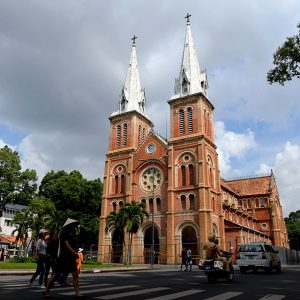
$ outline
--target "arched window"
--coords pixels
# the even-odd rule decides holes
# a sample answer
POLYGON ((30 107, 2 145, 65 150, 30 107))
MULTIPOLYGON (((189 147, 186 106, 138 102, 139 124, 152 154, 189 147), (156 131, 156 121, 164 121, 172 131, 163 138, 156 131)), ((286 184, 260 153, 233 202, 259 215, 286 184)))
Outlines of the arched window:
POLYGON ((161 202, 160 198, 156 198, 156 202, 157 212, 161 212, 161 202))
POLYGON ((213 212, 216 212, 216 202, 214 196, 211 201, 211 206, 213 207, 211 207, 213 212))
POLYGON ((179 130, 181 135, 185 133, 184 118, 184 111, 185 110, 181 109, 179 111, 179 130))
POLYGON ((119 186, 119 182, 118 175, 115 175, 115 194, 118 194, 119 186))
POLYGON ((191 164, 190 163, 188 167, 189 169, 189 185, 194 185, 195 182, 194 177, 194 166, 191 164))
POLYGON ((210 115, 207 111, 207 136, 210 137, 210 132, 211 134, 210 127, 210 115))
POLYGON ((116 205, 117 207, 116 202, 113 202, 112 205, 114 214, 115 212, 116 214, 116 205))
POLYGON ((188 93, 189 89, 189 84, 186 78, 183 78, 182 83, 182 93, 184 94, 188 93))
POLYGON ((121 125, 118 125, 117 128, 117 141, 116 142, 117 148, 119 148, 121 144, 121 125))
POLYGON ((190 207, 189 208, 190 210, 194 210, 195 208, 195 203, 194 196, 195 195, 191 194, 189 196, 190 207))
POLYGON ((218 237, 218 228, 216 224, 214 222, 212 228, 214 234, 215 234, 216 237, 218 237))
POLYGON ((142 127, 143 126, 139 125, 138 130, 138 146, 140 146, 141 142, 141 135, 142 127))
POLYGON ((149 200, 149 208, 151 214, 153 211, 153 200, 151 197, 149 200))
POLYGON ((121 177, 121 193, 125 194, 123 193, 125 193, 125 188, 126 184, 125 180, 126 178, 124 174, 122 174, 121 177))
POLYGON ((209 181, 211 188, 214 188, 214 174, 213 167, 213 163, 210 157, 208 157, 208 161, 209 175, 209 181))
POLYGON ((189 107, 187 109, 188 128, 188 133, 192 133, 193 131, 192 113, 192 109, 193 108, 189 107))
POLYGON ((207 112, 205 108, 204 110, 204 132, 206 135, 207 131, 207 112))
POLYGON ((126 146, 127 144, 127 123, 124 123, 123 128, 123 146, 126 146))
POLYGON ((210 184, 213 189, 214 187, 214 182, 213 171, 211 167, 209 168, 210 178, 210 184))
POLYGON ((182 186, 186 186, 186 169, 184 165, 182 165, 181 168, 181 172, 182 182, 182 186))
POLYGON ((146 200, 144 199, 142 199, 141 202, 145 209, 146 209, 146 200))
POLYGON ((145 127, 143 127, 142 132, 142 139, 144 142, 146 135, 146 131, 145 127))
POLYGON ((119 208, 120 210, 123 206, 123 201, 120 201, 119 204, 119 208))
POLYGON ((187 210, 186 209, 186 196, 185 195, 181 195, 180 199, 181 197, 181 206, 183 211, 187 210))

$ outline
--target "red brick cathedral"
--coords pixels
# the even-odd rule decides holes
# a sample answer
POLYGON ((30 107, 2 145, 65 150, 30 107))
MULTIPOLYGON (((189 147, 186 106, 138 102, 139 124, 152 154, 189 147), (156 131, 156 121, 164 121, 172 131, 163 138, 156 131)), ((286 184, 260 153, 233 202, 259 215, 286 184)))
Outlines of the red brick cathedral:
POLYGON ((225 250, 235 251, 242 242, 263 241, 277 246, 288 247, 287 233, 274 174, 265 176, 233 180, 225 180, 220 177, 217 149, 214 139, 213 105, 207 94, 208 83, 206 73, 201 71, 191 32, 189 18, 187 18, 186 33, 179 77, 175 82, 174 96, 168 101, 170 108, 170 137, 167 141, 153 130, 153 124, 146 114, 146 105, 144 89, 141 89, 136 52, 135 36, 133 40, 130 61, 125 83, 121 94, 118 110, 110 116, 110 132, 109 147, 106 157, 98 249, 99 261, 120 262, 125 253, 123 239, 127 242, 127 238, 116 234, 113 228, 105 232, 105 219, 112 211, 117 212, 124 203, 134 201, 138 203, 144 203, 150 216, 143 224, 133 239, 132 253, 133 263, 148 263, 151 247, 154 243, 155 262, 171 264, 178 262, 182 247, 187 246, 191 247, 194 257, 201 256, 203 243, 207 241, 209 233, 214 232, 219 238, 221 247, 225 250))

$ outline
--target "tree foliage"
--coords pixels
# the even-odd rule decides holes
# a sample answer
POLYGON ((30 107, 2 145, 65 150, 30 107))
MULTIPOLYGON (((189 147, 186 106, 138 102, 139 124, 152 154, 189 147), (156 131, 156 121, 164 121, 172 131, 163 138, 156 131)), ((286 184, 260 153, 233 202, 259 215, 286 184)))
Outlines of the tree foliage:
POLYGON ((299 30, 298 34, 292 37, 288 37, 286 41, 276 51, 273 56, 273 63, 275 66, 275 68, 270 70, 267 74, 267 79, 270 84, 277 83, 284 85, 285 82, 291 80, 295 77, 300 79, 300 22, 297 26, 299 30))
POLYGON ((78 239, 78 243, 96 244, 98 239, 99 221, 102 191, 102 183, 100 179, 90 180, 85 179, 79 171, 73 171, 68 174, 68 173, 62 170, 57 172, 51 171, 45 175, 39 187, 39 197, 42 197, 45 204, 50 199, 54 206, 54 209, 50 209, 46 212, 48 225, 54 229, 58 230, 60 228, 67 217, 78 219, 80 222, 80 231, 78 239))
POLYGON ((125 203, 120 209, 118 213, 112 211, 106 218, 106 232, 113 227, 115 237, 122 241, 124 246, 126 245, 124 237, 125 229, 128 234, 128 246, 126 259, 125 264, 131 264, 131 247, 132 243, 133 235, 137 233, 138 230, 145 220, 149 215, 146 211, 144 204, 133 201, 130 203, 125 203))
POLYGON ((300 210, 295 211, 297 212, 291 212, 289 215, 289 217, 285 218, 285 222, 287 227, 288 235, 290 242, 290 248, 293 249, 300 250, 300 210))
POLYGON ((21 171, 21 164, 19 156, 17 152, 12 150, 8 146, 4 146, 4 147, 0 149, 0 216, 2 216, 2 213, 5 208, 5 204, 10 203, 15 203, 24 205, 28 205, 33 198, 37 187, 36 181, 37 181, 36 171, 32 170, 21 171))
POLYGON ((17 227, 12 231, 12 235, 14 235, 14 233, 17 233, 16 238, 16 244, 20 240, 22 244, 23 249, 27 248, 26 247, 26 243, 29 235, 29 230, 32 230, 34 227, 34 225, 36 218, 32 212, 28 209, 27 210, 21 211, 17 211, 14 217, 13 222, 13 224, 17 227))
POLYGON ((59 233, 66 219, 71 218, 80 220, 80 232, 78 238, 78 244, 84 245, 97 244, 99 227, 99 221, 102 193, 102 183, 100 179, 90 180, 85 179, 80 172, 75 170, 69 173, 62 170, 57 172, 52 171, 46 174, 42 180, 37 194, 37 178, 35 170, 28 170, 22 171, 20 158, 17 152, 12 150, 7 146, 0 149, 0 216, 1 216, 6 204, 11 203, 20 204, 29 206, 28 210, 16 214, 15 225, 16 225, 17 239, 23 242, 28 234, 28 229, 32 230, 33 239, 35 239, 40 228, 45 228, 50 232, 59 233), (26 223, 24 218, 28 218, 28 224, 26 223))

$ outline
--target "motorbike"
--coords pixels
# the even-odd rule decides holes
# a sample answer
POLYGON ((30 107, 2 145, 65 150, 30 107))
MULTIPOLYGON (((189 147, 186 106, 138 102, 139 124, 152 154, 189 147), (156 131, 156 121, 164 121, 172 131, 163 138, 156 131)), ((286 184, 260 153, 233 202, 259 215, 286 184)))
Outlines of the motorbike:
MULTIPOLYGON (((225 271, 224 270, 222 261, 218 260, 208 259, 210 260, 200 260, 199 264, 199 268, 204 271, 207 278, 210 283, 214 283, 220 278, 225 278, 228 282, 232 282, 234 278, 234 269, 231 261, 229 259, 229 272, 225 271)), ((223 257, 224 259, 228 259, 228 257, 223 257)))

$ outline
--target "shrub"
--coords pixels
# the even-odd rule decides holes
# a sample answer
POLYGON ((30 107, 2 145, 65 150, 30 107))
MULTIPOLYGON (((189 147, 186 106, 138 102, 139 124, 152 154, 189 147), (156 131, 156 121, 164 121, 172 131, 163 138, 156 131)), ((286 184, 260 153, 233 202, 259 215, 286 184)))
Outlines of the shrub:
POLYGON ((10 262, 15 263, 35 263, 36 261, 37 260, 33 257, 18 256, 14 256, 14 257, 10 259, 10 262))

